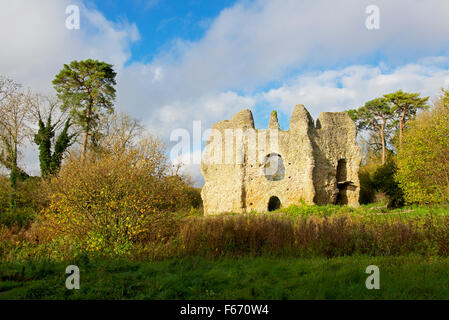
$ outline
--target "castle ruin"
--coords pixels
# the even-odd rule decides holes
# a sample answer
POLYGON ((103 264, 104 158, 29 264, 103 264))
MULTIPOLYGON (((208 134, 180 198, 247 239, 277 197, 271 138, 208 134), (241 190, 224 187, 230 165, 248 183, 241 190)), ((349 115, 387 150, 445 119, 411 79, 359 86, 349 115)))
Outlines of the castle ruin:
POLYGON ((267 130, 255 129, 253 116, 250 110, 246 109, 235 114, 232 119, 218 122, 213 125, 201 164, 201 171, 205 179, 205 184, 202 190, 202 196, 205 214, 216 214, 230 212, 240 213, 253 211, 264 212, 274 210, 294 204, 298 205, 302 203, 322 205, 329 204, 346 204, 350 206, 358 206, 360 184, 358 175, 361 158, 361 153, 356 140, 357 130, 353 121, 346 112, 327 112, 321 113, 315 123, 303 105, 296 105, 291 118, 288 132, 281 130, 279 126, 276 112, 272 112, 267 130))

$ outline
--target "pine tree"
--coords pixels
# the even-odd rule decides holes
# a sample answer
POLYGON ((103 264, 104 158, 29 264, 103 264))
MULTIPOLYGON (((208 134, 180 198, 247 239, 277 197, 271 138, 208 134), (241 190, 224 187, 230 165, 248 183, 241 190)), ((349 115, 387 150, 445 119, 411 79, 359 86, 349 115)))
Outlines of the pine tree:
POLYGON ((109 113, 114 112, 113 103, 115 99, 115 87, 116 83, 115 79, 116 75, 111 65, 97 60, 88 59, 84 61, 72 61, 69 65, 65 64, 62 70, 58 73, 53 81, 54 87, 63 103, 63 110, 70 110, 73 118, 77 125, 81 126, 83 133, 83 137, 81 157, 84 161, 87 151, 89 138, 96 126, 103 110, 109 113))

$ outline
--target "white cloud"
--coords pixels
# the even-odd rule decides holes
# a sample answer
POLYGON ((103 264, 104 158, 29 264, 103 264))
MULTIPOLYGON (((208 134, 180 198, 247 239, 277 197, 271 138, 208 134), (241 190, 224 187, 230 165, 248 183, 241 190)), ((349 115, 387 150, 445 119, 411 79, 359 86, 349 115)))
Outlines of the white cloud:
MULTIPOLYGON (((284 94, 282 109, 288 110, 287 101, 292 105, 299 103, 298 99, 315 106, 316 111, 335 110, 341 105, 348 105, 359 93, 355 90, 369 90, 355 85, 358 81, 380 74, 366 86, 390 87, 397 83, 395 79, 384 73, 398 65, 405 65, 424 57, 445 54, 449 48, 449 42, 445 30, 449 30, 449 2, 442 0, 430 0, 425 2, 417 0, 375 1, 380 8, 381 30, 367 30, 365 26, 365 7, 373 2, 366 0, 343 0, 337 3, 325 0, 308 1, 286 0, 240 1, 231 8, 224 9, 210 24, 203 38, 195 42, 173 39, 172 44, 147 64, 135 63, 123 70, 119 78, 119 93, 117 106, 122 109, 143 118, 150 128, 165 135, 174 128, 183 127, 193 119, 201 119, 208 123, 230 117, 241 104, 234 102, 227 103, 227 107, 220 109, 221 101, 214 108, 214 99, 220 100, 223 92, 238 94, 239 100, 260 95, 260 88, 274 82, 280 88, 265 94, 268 102, 275 101, 274 96, 284 94), (312 74, 322 69, 345 70, 346 75, 339 78, 340 86, 333 85, 335 75, 330 72, 321 73, 316 83, 307 84, 307 78, 300 78, 309 87, 292 92, 286 90, 292 84, 286 80, 286 74, 312 74), (360 67, 374 62, 378 64, 378 68, 360 67), (323 97, 323 88, 327 92, 323 97)), ((404 86, 412 86, 413 74, 410 70, 410 77, 401 77, 404 86)), ((421 66, 427 65, 429 70, 437 61, 431 59, 421 66)), ((248 106, 261 107, 248 100, 248 106)), ((407 70, 401 70, 405 76, 407 70)))
POLYGON ((200 187, 204 184, 204 179, 200 171, 200 164, 194 162, 192 159, 201 158, 202 153, 200 149, 192 152, 184 154, 177 158, 171 160, 174 166, 181 165, 180 173, 187 175, 191 177, 195 186, 200 187))
MULTIPOLYGON (((139 39, 139 33, 136 25, 126 21, 118 22, 109 21, 99 12, 91 8, 87 8, 81 1, 57 0, 45 0, 39 1, 15 0, 13 1, 3 1, 0 5, 0 74, 8 76, 21 83, 43 93, 54 93, 51 82, 56 74, 64 64, 76 59, 95 58, 113 63, 118 71, 122 70, 124 63, 131 57, 130 48, 131 43, 139 39), (70 4, 79 5, 81 16, 80 30, 68 30, 65 25, 66 15, 66 7, 70 4)), ((29 173, 39 174, 39 166, 36 146, 30 141, 22 150, 23 158, 22 163, 29 173)))
POLYGON ((229 9, 225 9, 212 23, 204 37, 196 43, 176 41, 170 51, 157 57, 153 64, 166 66, 166 83, 178 90, 188 90, 196 94, 200 91, 236 88, 249 89, 283 77, 285 71, 293 69, 299 70, 313 66, 331 66, 342 62, 348 64, 358 63, 361 58, 373 55, 380 49, 387 60, 400 62, 409 59, 433 54, 438 50, 447 50, 449 44, 445 30, 449 30, 449 2, 440 0, 430 0, 425 2, 416 0, 387 1, 383 0, 376 1, 381 13, 381 30, 366 30, 364 21, 366 17, 365 10, 370 1, 343 0, 338 3, 324 0, 310 1, 282 0, 242 2, 229 9))
POLYGON ((51 91, 51 81, 63 65, 75 59, 97 58, 114 64, 117 70, 121 70, 124 64, 130 57, 130 44, 140 38, 136 25, 126 21, 118 22, 108 21, 99 11, 86 7, 81 1, 56 0, 30 1, 26 0, 16 0, 12 1, 2 1, 0 8, 0 38, 2 43, 0 53, 0 73, 11 77, 38 90, 51 91), (66 15, 65 10, 68 4, 76 4, 80 7, 81 21, 79 30, 68 30, 65 26, 66 15))
POLYGON ((159 4, 160 0, 146 0, 145 3, 145 5, 144 9, 147 10, 153 8, 159 4))
POLYGON ((257 113, 267 105, 278 107, 288 118, 295 104, 304 103, 315 117, 322 111, 335 111, 357 106, 378 95, 399 89, 421 92, 432 96, 438 93, 438 88, 449 84, 447 71, 449 42, 449 2, 445 0, 378 0, 374 3, 380 7, 380 30, 366 30, 365 25, 365 8, 372 0, 342 0, 338 2, 326 0, 305 1, 291 0, 268 0, 242 1, 224 10, 207 24, 208 28, 203 38, 195 42, 175 38, 167 48, 148 63, 133 61, 131 65, 125 65, 131 57, 130 45, 140 38, 137 26, 126 21, 114 22, 106 19, 103 14, 77 0, 49 0, 37 1, 16 0, 2 2, 0 13, 0 38, 2 42, 0 53, 0 72, 39 90, 51 90, 51 81, 63 64, 75 59, 96 58, 113 63, 118 73, 117 108, 141 119, 149 129, 167 140, 171 130, 178 128, 191 129, 192 120, 201 120, 204 130, 216 121, 230 118, 238 110, 250 107, 257 113), (74 2, 81 8, 81 29, 70 31, 65 28, 65 7, 74 2))
POLYGON ((280 87, 258 94, 257 101, 278 107, 285 115, 290 116, 294 106, 299 103, 304 104, 315 118, 323 111, 341 111, 362 106, 367 101, 380 96, 400 89, 411 92, 419 92, 424 96, 434 97, 439 94, 440 88, 449 86, 449 72, 447 68, 434 65, 428 65, 428 61, 447 61, 444 57, 429 57, 420 62, 403 65, 387 72, 376 66, 355 65, 338 70, 329 70, 318 73, 302 75, 291 80, 280 87))

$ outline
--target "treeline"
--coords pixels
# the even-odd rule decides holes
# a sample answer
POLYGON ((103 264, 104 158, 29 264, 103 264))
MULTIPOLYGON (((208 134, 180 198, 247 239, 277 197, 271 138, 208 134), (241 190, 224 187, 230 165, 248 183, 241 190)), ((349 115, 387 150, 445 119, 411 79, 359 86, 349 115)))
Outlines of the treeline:
POLYGON ((423 204, 446 203, 449 199, 449 135, 449 91, 442 89, 441 96, 433 102, 429 102, 429 97, 421 97, 419 93, 408 93, 401 90, 378 97, 365 103, 362 107, 347 111, 355 122, 360 132, 359 137, 363 153, 363 157, 360 175, 361 187, 360 199, 363 204, 375 201, 376 192, 383 192, 388 198, 388 207, 395 207, 415 203, 423 204))

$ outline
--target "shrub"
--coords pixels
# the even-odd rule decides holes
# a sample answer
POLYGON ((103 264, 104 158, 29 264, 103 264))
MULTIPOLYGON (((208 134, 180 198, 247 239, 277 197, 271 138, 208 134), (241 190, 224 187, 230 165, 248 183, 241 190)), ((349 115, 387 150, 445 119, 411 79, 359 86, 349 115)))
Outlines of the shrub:
POLYGON ((186 185, 185 190, 186 195, 189 203, 192 209, 193 208, 198 209, 202 206, 201 189, 186 185))
POLYGON ((23 181, 18 181, 15 194, 16 206, 14 209, 9 208, 9 203, 10 183, 7 176, 2 175, 0 178, 0 223, 9 227, 13 225, 17 225, 20 227, 26 227, 30 225, 37 213, 41 211, 45 204, 45 198, 43 192, 42 194, 41 181, 39 177, 31 177, 23 181))
MULTIPOLYGON (((0 175, 0 208, 7 208, 9 205, 9 191, 10 183, 8 177, 5 175, 0 175)), ((1 211, 0 214, 1 216, 1 211)))
MULTIPOLYGON (((16 207, 25 208, 25 207, 34 209, 36 211, 40 211, 44 205, 45 201, 43 197, 41 185, 41 179, 38 177, 30 177, 23 181, 17 181, 17 188, 15 193, 16 199, 16 207)), ((7 208, 9 204, 10 183, 9 178, 5 175, 0 175, 0 208, 7 208)))
POLYGON ((166 160, 163 146, 159 140, 149 137, 125 148, 121 144, 116 144, 100 153, 93 153, 84 161, 72 158, 63 166, 58 176, 52 178, 46 185, 50 199, 50 203, 40 220, 41 232, 49 238, 42 241, 54 241, 62 238, 77 243, 78 250, 108 254, 125 254, 131 251, 134 243, 142 236, 157 237, 158 229, 165 229, 161 225, 165 220, 168 224, 172 223, 166 214, 189 204, 189 197, 184 190, 190 189, 183 177, 173 174, 166 160), (155 224, 159 228, 152 228, 155 224))
POLYGON ((397 166, 393 160, 389 160, 387 163, 377 168, 373 175, 372 184, 376 190, 383 192, 387 195, 389 200, 387 206, 387 207, 391 208, 395 208, 400 207, 404 205, 404 198, 402 190, 399 185, 395 179, 395 177, 397 170, 397 166))
POLYGON ((32 208, 15 208, 14 209, 6 208, 0 215, 0 225, 3 225, 7 227, 17 226, 21 228, 28 228, 35 219, 36 213, 32 208))
POLYGON ((375 189, 373 185, 373 181, 372 181, 370 172, 369 172, 365 170, 364 171, 360 171, 359 175, 360 185, 360 191, 359 202, 362 204, 366 204, 371 203, 374 201, 375 197, 375 189))

